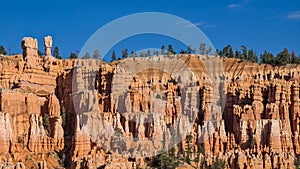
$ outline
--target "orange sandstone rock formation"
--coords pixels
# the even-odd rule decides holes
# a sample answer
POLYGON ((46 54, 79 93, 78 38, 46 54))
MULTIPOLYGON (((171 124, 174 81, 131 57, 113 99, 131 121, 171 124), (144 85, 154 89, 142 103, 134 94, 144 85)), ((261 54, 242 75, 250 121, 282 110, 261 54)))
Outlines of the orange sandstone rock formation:
POLYGON ((45 39, 45 57, 39 58, 37 52, 37 40, 32 38, 24 38, 22 42, 23 56, 6 56, 1 58, 0 67, 0 167, 7 166, 11 168, 55 168, 63 166, 69 168, 136 168, 138 164, 143 168, 152 166, 153 156, 167 144, 171 144, 174 132, 184 134, 177 144, 173 144, 175 151, 186 156, 186 151, 190 149, 189 157, 193 160, 190 165, 200 168, 202 160, 208 168, 219 159, 225 160, 225 168, 295 168, 294 162, 300 154, 300 101, 299 97, 300 65, 288 65, 280 67, 240 61, 235 59, 193 55, 156 56, 149 58, 130 58, 109 64, 99 60, 59 60, 51 56, 52 39, 49 35, 45 39), (197 153, 199 148, 203 148, 202 154, 197 153), (185 135, 190 136, 189 140, 185 139, 185 135))

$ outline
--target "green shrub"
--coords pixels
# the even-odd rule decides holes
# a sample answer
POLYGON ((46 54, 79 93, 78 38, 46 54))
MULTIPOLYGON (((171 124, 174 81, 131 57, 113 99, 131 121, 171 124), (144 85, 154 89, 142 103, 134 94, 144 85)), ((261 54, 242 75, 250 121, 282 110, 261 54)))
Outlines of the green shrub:
POLYGON ((50 127, 49 115, 47 114, 43 114, 42 117, 44 129, 45 128, 49 133, 50 127))
POLYGON ((225 161, 220 159, 217 157, 216 162, 214 162, 214 163, 211 167, 211 169, 225 169, 225 161))

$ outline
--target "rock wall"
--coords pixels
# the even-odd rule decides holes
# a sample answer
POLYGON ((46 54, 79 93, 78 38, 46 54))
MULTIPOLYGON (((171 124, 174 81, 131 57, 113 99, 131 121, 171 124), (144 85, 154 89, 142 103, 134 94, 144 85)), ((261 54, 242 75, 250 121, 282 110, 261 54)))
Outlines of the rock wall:
POLYGON ((300 101, 299 96, 300 66, 290 65, 278 67, 241 61, 234 59, 211 56, 188 55, 160 56, 145 58, 130 58, 109 64, 99 60, 58 60, 51 56, 52 39, 49 35, 45 39, 46 57, 37 57, 37 39, 27 38, 22 39, 23 55, 18 57, 11 56, 3 57, 0 63, 0 167, 7 166, 18 168, 53 168, 57 167, 76 168, 124 168, 151 167, 156 155, 161 151, 175 147, 175 151, 192 159, 191 165, 198 168, 203 164, 209 167, 219 160, 225 160, 225 168, 294 168, 297 158, 300 154, 300 101), (203 152, 197 153, 200 148, 203 152))

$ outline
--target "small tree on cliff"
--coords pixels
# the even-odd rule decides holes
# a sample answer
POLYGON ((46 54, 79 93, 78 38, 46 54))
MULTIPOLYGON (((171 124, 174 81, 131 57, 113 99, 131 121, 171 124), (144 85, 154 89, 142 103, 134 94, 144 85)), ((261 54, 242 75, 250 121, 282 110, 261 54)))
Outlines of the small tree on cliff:
POLYGON ((298 155, 295 159, 295 165, 297 169, 300 169, 300 155, 298 155))
POLYGON ((139 57, 141 57, 142 58, 146 56, 146 54, 142 51, 139 52, 139 57))
POLYGON ((152 164, 153 166, 154 167, 166 169, 174 169, 183 163, 184 159, 180 158, 176 152, 175 150, 176 142, 177 138, 178 140, 178 136, 177 131, 171 128, 170 130, 171 138, 169 145, 166 144, 166 140, 162 140, 162 143, 163 147, 168 151, 166 151, 159 153, 158 154, 158 155, 154 157, 154 160, 152 164))
POLYGON ((242 59, 242 55, 240 51, 236 50, 235 53, 235 58, 240 59, 242 59))
POLYGON ((176 53, 173 48, 171 44, 169 44, 168 47, 168 55, 175 54, 176 54, 176 53))
MULTIPOLYGON (((192 52, 196 52, 192 49, 192 46, 190 44, 187 49, 187 52, 189 54, 194 53, 192 52)), ((181 50, 180 54, 181 53, 186 53, 185 51, 181 50)))
POLYGON ((146 57, 150 57, 151 55, 151 51, 152 50, 148 49, 146 55, 146 57))
POLYGON ((126 49, 122 51, 122 59, 124 59, 128 57, 128 49, 126 47, 126 49))
POLYGON ((297 56, 295 52, 296 51, 292 51, 290 55, 290 63, 295 64, 299 64, 300 62, 300 60, 297 56))
POLYGON ((88 52, 81 58, 84 59, 89 59, 90 58, 90 54, 88 52))
POLYGON ((135 58, 136 56, 136 55, 134 51, 131 51, 130 56, 128 57, 135 58))
POLYGON ((59 54, 59 48, 56 46, 55 45, 53 52, 53 56, 58 59, 62 59, 62 58, 59 54))
POLYGON ((7 53, 5 49, 1 44, 0 46, 0 54, 6 55, 7 53))
POLYGON ((221 52, 221 55, 229 58, 233 58, 234 57, 233 50, 231 46, 232 45, 228 45, 224 48, 223 49, 221 52))
POLYGON ((99 59, 100 57, 100 51, 99 50, 95 50, 93 54, 93 59, 99 59))
POLYGON ((206 44, 205 43, 201 43, 199 49, 201 55, 205 55, 206 51, 206 44))
POLYGON ((206 51, 206 55, 207 55, 211 54, 212 50, 212 47, 209 47, 206 51))
POLYGON ((161 47, 161 55, 164 55, 165 53, 165 46, 163 44, 161 47))
POLYGON ((260 55, 260 62, 264 64, 275 64, 275 59, 273 54, 266 51, 264 51, 264 53, 260 55))
POLYGON ((43 124, 44 128, 48 131, 48 134, 50 129, 50 124, 49 115, 48 114, 44 114, 42 116, 43 124))
POLYGON ((79 56, 75 53, 71 52, 70 56, 68 57, 71 59, 77 59, 78 57, 79 56))
POLYGON ((154 56, 158 56, 159 54, 160 53, 156 50, 154 50, 153 53, 154 56))
POLYGON ((43 53, 42 51, 38 50, 38 56, 41 57, 42 57, 43 53))
POLYGON ((62 106, 61 109, 61 115, 60 113, 62 120, 62 126, 65 126, 66 122, 66 111, 64 106, 62 106))
POLYGON ((116 54, 114 50, 112 53, 112 61, 115 61, 116 59, 116 54))
POLYGON ((254 62, 258 62, 258 58, 254 50, 252 49, 248 51, 248 53, 247 60, 250 61, 254 62))
POLYGON ((287 48, 284 48, 283 51, 282 51, 279 53, 277 55, 275 59, 275 64, 278 65, 285 65, 289 63, 290 63, 290 55, 287 48))
POLYGON ((179 158, 175 156, 175 151, 174 147, 169 150, 169 151, 161 153, 158 155, 154 157, 154 160, 152 164, 153 166, 154 167, 166 169, 174 169, 180 165, 180 163, 181 163, 179 158))
POLYGON ((192 136, 191 135, 187 135, 186 138, 186 143, 185 158, 185 162, 189 164, 191 164, 191 160, 190 157, 192 153, 192 149, 191 144, 192 136))
POLYGON ((247 60, 248 56, 247 49, 248 48, 244 45, 241 46, 242 51, 242 55, 241 59, 243 60, 247 60))

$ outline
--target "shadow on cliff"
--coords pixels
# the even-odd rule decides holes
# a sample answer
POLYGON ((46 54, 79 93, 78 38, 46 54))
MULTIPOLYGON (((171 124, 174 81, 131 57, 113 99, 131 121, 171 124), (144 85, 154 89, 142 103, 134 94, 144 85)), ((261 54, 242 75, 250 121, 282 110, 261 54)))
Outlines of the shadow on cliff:
POLYGON ((71 71, 68 71, 64 74, 59 75, 56 80, 57 84, 57 86, 55 90, 55 93, 59 100, 61 111, 62 122, 62 126, 64 131, 64 148, 62 151, 58 152, 58 154, 60 158, 60 163, 65 167, 69 167, 71 163, 71 157, 72 151, 73 139, 72 139, 74 135, 76 127, 76 116, 73 104, 72 93, 72 74, 73 70, 69 70, 71 71))

